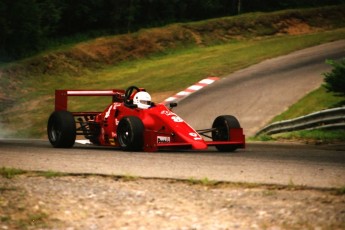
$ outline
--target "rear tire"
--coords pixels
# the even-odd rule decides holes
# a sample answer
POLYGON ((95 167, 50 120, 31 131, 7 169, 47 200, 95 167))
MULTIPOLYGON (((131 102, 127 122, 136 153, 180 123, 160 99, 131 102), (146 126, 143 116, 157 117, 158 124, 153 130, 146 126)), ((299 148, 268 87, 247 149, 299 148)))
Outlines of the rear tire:
POLYGON ((48 138, 53 147, 58 148, 70 148, 74 145, 76 137, 76 124, 74 118, 74 117, 71 112, 65 111, 54 111, 50 116, 48 121, 47 130, 48 138))
POLYGON ((117 135, 118 141, 122 149, 126 151, 139 151, 143 149, 144 139, 144 126, 142 122, 138 117, 133 116, 129 116, 121 119, 117 128, 117 135))
MULTIPOLYGON (((235 128, 240 128, 240 125, 238 120, 234 116, 230 115, 221 115, 223 116, 218 116, 214 121, 212 127, 212 128, 216 128, 216 130, 212 132, 212 140, 215 141, 226 141, 230 140, 230 129, 235 128)), ((216 147, 218 151, 227 152, 231 152, 235 151, 238 147, 237 146, 229 145, 217 145, 214 147, 216 147)))

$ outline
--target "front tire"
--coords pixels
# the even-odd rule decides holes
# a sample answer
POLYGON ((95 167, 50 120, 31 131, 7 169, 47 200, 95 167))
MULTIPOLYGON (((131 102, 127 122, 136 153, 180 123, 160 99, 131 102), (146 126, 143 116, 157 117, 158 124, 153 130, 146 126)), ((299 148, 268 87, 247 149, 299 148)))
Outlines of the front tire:
POLYGON ((122 149, 126 151, 139 151, 143 149, 144 139, 144 126, 142 122, 138 117, 133 116, 129 116, 121 119, 117 128, 117 135, 118 141, 122 149))
POLYGON ((74 117, 71 112, 65 111, 54 111, 50 116, 48 121, 47 130, 48 138, 53 147, 58 148, 70 148, 74 145, 76 137, 76 124, 74 118, 74 117))
MULTIPOLYGON (((226 141, 230 140, 230 129, 235 128, 240 128, 240 125, 238 120, 234 116, 230 115, 221 115, 223 116, 218 116, 214 121, 212 127, 216 129, 217 130, 212 131, 212 137, 213 141, 226 141)), ((218 151, 227 152, 231 152, 235 151, 238 147, 233 145, 218 145, 214 146, 216 147, 218 151)))

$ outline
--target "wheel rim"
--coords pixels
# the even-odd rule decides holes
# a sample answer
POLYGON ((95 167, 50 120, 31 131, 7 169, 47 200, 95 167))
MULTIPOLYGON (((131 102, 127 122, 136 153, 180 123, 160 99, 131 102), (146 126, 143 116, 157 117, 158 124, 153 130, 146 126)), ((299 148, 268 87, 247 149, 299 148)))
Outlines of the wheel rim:
POLYGON ((56 128, 54 124, 52 124, 50 128, 49 136, 51 141, 54 142, 56 142, 61 134, 61 131, 56 128))
MULTIPOLYGON (((216 118, 212 126, 215 130, 212 133, 212 140, 215 141, 226 141, 231 139, 230 134, 230 129, 235 129, 240 127, 238 120, 234 117, 229 115, 224 115, 216 118)), ((232 152, 236 150, 238 147, 237 145, 216 145, 216 148, 220 151, 228 151, 232 152)))
POLYGON ((129 145, 127 144, 129 144, 132 137, 130 130, 130 127, 128 123, 124 123, 120 128, 119 133, 120 133, 119 137, 119 141, 122 147, 125 147, 129 145))
POLYGON ((57 138, 56 137, 56 133, 55 128, 53 125, 51 128, 50 135, 50 139, 55 142, 57 138))
POLYGON ((224 124, 222 121, 223 124, 218 123, 216 127, 215 126, 216 130, 213 134, 214 135, 213 138, 215 140, 227 140, 229 137, 228 129, 228 125, 226 121, 224 121, 224 124))

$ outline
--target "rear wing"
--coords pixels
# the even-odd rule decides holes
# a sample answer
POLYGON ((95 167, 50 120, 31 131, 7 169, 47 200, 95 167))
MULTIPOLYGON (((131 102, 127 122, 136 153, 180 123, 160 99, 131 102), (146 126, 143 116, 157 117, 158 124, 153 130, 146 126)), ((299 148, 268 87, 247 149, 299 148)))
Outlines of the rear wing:
MULTIPOLYGON (((67 110, 68 104, 68 97, 71 96, 111 96, 113 102, 123 102, 124 98, 125 90, 117 89, 113 89, 109 90, 55 90, 55 111, 66 110, 67 110)), ((87 113, 91 113, 93 112, 89 112, 87 113)))

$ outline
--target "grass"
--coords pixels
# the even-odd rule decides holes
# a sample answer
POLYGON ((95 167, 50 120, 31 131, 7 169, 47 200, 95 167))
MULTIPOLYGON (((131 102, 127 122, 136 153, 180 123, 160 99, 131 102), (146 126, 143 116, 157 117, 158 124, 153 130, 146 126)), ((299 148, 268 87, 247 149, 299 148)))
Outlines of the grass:
POLYGON ((322 86, 308 94, 296 103, 294 104, 281 114, 275 117, 271 122, 273 122, 290 119, 305 115, 314 112, 343 105, 345 98, 339 97, 329 92, 322 86))
POLYGON ((125 174, 125 175, 119 177, 125 182, 135 181, 139 179, 139 176, 137 176, 129 174, 125 174))
POLYGON ((18 229, 44 229, 48 227, 47 223, 49 220, 49 216, 45 213, 40 211, 36 211, 36 212, 29 214, 23 218, 18 220, 13 221, 16 226, 17 224, 18 229))
POLYGON ((317 129, 315 130, 306 130, 296 131, 278 134, 272 135, 272 140, 291 140, 302 141, 308 143, 314 143, 319 144, 326 143, 345 142, 345 130, 325 130, 317 129))
POLYGON ((49 179, 49 178, 60 177, 67 176, 68 174, 60 172, 58 172, 49 170, 47 171, 38 172, 38 175, 41 176, 42 176, 49 179))
MULTIPOLYGON (((5 186, 0 186, 0 194, 7 191, 14 191, 18 188, 12 187, 8 187, 5 183, 5 186)), ((0 201, 1 203, 1 199, 0 201)))
POLYGON ((1 168, 0 169, 0 175, 5 178, 11 179, 17 175, 20 175, 26 173, 26 171, 20 169, 10 168, 3 167, 1 168))
POLYGON ((338 188, 336 192, 337 195, 345 195, 345 186, 338 188))
MULTIPOLYGON (((270 123, 285 120, 291 119, 302 116, 325 109, 342 106, 344 105, 344 98, 336 96, 332 93, 329 92, 322 86, 308 94, 281 114, 275 117, 270 123)), ((257 137, 253 137, 249 140, 270 141, 283 141, 287 140, 308 143, 314 143, 319 144, 324 143, 328 143, 345 142, 345 130, 317 129, 315 130, 305 130, 282 133, 271 135, 263 134, 257 137)))
POLYGON ((254 137, 249 138, 249 140, 254 141, 294 141, 298 142, 318 144, 337 143, 344 143, 345 141, 345 130, 340 130, 342 129, 337 130, 325 129, 317 129, 313 130, 305 130, 288 132, 270 135, 264 134, 254 137))
POLYGON ((206 177, 201 179, 189 178, 187 181, 188 184, 193 185, 200 185, 210 187, 217 185, 219 182, 211 180, 206 177))

